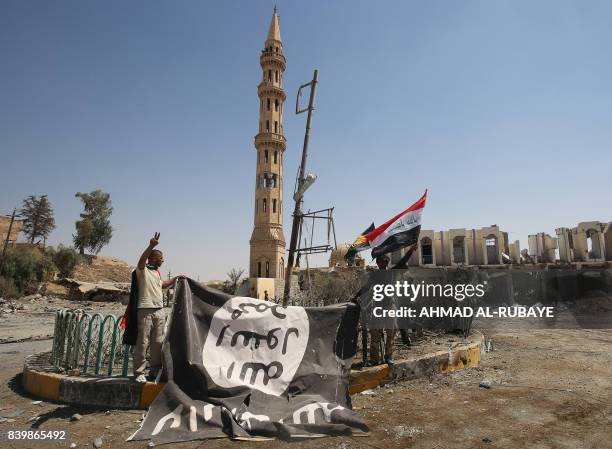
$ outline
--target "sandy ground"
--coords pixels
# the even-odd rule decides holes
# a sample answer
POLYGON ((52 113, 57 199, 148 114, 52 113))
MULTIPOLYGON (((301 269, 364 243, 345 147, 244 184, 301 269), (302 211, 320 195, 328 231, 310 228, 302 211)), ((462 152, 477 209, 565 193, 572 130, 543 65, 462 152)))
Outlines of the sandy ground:
POLYGON ((42 298, 23 299, 23 298, 12 301, 6 301, 0 305, 0 343, 5 343, 20 341, 25 339, 32 340, 51 339, 53 335, 56 310, 62 309, 80 309, 88 313, 96 313, 122 315, 125 310, 125 306, 118 303, 90 302, 80 302, 52 297, 40 297, 42 298))
MULTIPOLYGON (((434 449, 469 448, 612 448, 612 330, 509 330, 497 329, 486 334, 492 338, 494 350, 484 355, 480 367, 425 379, 398 383, 353 396, 353 405, 366 419, 371 429, 370 437, 338 437, 309 440, 291 443, 295 448, 421 448, 434 449), (479 387, 481 380, 490 380, 491 389, 479 387)), ((16 338, 43 337, 53 332, 53 307, 66 305, 62 302, 45 311, 42 305, 4 315, 0 321, 0 361, 0 448, 48 448, 76 446, 92 448, 94 439, 100 437, 104 448, 129 448, 148 447, 144 442, 128 442, 123 441, 138 428, 143 411, 98 410, 44 402, 37 404, 20 389, 20 374, 25 356, 50 349, 51 339, 40 339, 12 342, 16 338), (7 441, 7 430, 65 430, 68 438, 62 442, 7 441), (82 419, 71 423, 70 418, 75 413, 82 414, 82 419)), ((188 448, 205 447, 277 448, 286 446, 285 441, 235 442, 225 440, 176 444, 165 447, 188 448)), ((92 304, 84 306, 119 313, 123 306, 92 304)))

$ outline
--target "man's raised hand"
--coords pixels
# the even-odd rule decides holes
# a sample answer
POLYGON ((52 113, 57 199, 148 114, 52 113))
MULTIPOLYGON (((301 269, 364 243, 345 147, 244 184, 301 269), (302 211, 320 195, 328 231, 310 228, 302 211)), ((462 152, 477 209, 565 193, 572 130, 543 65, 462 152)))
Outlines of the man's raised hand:
POLYGON ((150 247, 152 248, 158 245, 160 236, 160 234, 159 232, 155 232, 154 237, 150 239, 150 247))

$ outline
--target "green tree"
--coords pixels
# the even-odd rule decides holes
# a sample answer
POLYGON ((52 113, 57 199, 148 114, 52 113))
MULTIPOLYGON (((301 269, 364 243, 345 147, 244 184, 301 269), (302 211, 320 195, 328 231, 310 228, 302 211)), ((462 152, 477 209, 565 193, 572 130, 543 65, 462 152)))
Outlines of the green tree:
POLYGON ((235 294, 238 287, 241 279, 245 271, 244 269, 240 269, 232 268, 227 274, 228 279, 224 282, 223 287, 223 291, 229 294, 235 294))
POLYGON ((80 262, 81 258, 77 251, 71 247, 64 246, 60 244, 57 248, 48 247, 46 252, 51 258, 58 271, 60 276, 64 278, 72 276, 76 265, 80 262))
POLYGON ((23 202, 19 213, 24 219, 23 228, 22 232, 28 237, 30 244, 34 244, 35 238, 42 238, 45 242, 50 232, 55 228, 55 224, 53 210, 49 201, 47 195, 35 196, 30 194, 23 202))
POLYGON ((112 237, 113 228, 110 223, 110 217, 113 210, 109 194, 100 190, 96 190, 88 193, 79 192, 74 195, 81 200, 84 208, 84 212, 80 214, 81 219, 75 222, 76 229, 76 233, 73 237, 74 245, 82 255, 87 248, 92 254, 98 254, 103 247, 109 243, 112 237))
POLYGON ((17 246, 10 249, 7 253, 6 261, 0 274, 4 279, 9 279, 20 293, 31 293, 35 291, 39 283, 45 280, 48 274, 57 270, 50 256, 39 249, 25 246, 17 246))

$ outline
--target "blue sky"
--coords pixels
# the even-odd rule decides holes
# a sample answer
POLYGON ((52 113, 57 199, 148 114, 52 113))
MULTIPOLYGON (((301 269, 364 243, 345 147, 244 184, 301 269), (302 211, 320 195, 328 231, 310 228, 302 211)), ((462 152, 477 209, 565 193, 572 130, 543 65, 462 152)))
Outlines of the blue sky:
MULTIPOLYGON (((424 229, 472 228, 498 224, 526 248, 528 234, 574 225, 581 220, 611 220, 612 164, 612 59, 610 55, 612 4, 608 2, 526 1, 388 1, 278 1, 281 29, 288 64, 285 79, 288 112, 293 108, 297 87, 310 79, 314 68, 319 70, 317 106, 313 121, 308 170, 320 177, 307 194, 307 208, 334 207, 338 241, 350 241, 373 220, 379 224, 412 203, 428 187, 429 201, 422 220, 424 229)), ((49 243, 69 243, 82 205, 73 194, 100 188, 112 194, 114 239, 102 252, 134 263, 153 232, 159 230, 169 269, 203 279, 222 279, 230 268, 248 266, 248 241, 252 231, 255 157, 253 140, 258 124, 259 53, 264 43, 274 3, 265 1, 206 2, 202 1, 0 1, 0 171, 0 213, 7 214, 29 194, 48 194, 55 209, 57 226, 49 243)), ((301 151, 305 116, 286 113, 285 201, 288 206, 301 151)), ((285 235, 289 240, 291 207, 285 207, 285 235)))

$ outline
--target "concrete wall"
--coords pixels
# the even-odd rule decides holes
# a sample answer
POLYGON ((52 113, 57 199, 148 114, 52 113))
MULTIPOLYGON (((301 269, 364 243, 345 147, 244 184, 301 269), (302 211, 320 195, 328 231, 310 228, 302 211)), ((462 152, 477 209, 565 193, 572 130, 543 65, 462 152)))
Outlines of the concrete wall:
POLYGON ((558 240, 543 232, 528 236, 529 255, 533 257, 536 263, 554 263, 556 260, 556 252, 558 245, 558 240))
MULTIPOLYGON (((457 228, 444 231, 421 230, 418 248, 408 262, 408 266, 449 266, 472 265, 502 264, 502 253, 510 254, 510 246, 507 233, 501 231, 497 225, 478 229, 457 228), (493 248, 487 249, 487 236, 494 242, 493 248), (431 252, 426 251, 431 244, 431 252)), ((399 260, 405 253, 405 249, 390 254, 392 263, 399 260)), ((520 263, 520 249, 518 241, 515 242, 514 259, 515 263, 520 263)))
MULTIPOLYGON (((522 264, 520 242, 517 240, 511 243, 507 232, 502 232, 497 225, 476 229, 467 229, 461 228, 444 231, 421 230, 418 248, 408 262, 408 266, 424 266, 497 265, 510 262, 514 264, 522 264), (424 251, 425 246, 430 244, 431 252, 424 251), (504 253, 509 259, 502 257, 504 253)), ((589 221, 580 223, 574 228, 559 227, 555 230, 556 238, 542 232, 528 236, 528 254, 535 263, 554 263, 558 260, 563 263, 580 262, 598 262, 612 261, 612 222, 589 221)), ((392 263, 397 261, 406 253, 404 249, 391 254, 392 263)))
MULTIPOLYGON (((250 285, 250 289, 249 296, 257 298, 263 300, 265 297, 265 293, 267 292, 269 300, 272 300, 276 295, 275 282, 275 278, 249 278, 250 285)), ((278 293, 282 296, 282 291, 278 293)))

